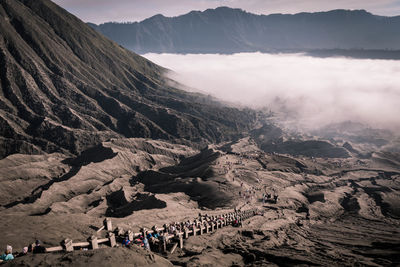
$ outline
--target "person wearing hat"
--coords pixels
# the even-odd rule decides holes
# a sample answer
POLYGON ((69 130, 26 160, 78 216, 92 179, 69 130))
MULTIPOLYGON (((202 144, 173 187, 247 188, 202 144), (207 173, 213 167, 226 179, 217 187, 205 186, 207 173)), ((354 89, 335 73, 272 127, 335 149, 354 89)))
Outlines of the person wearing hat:
POLYGON ((35 243, 35 247, 33 249, 33 253, 36 254, 40 253, 44 253, 46 252, 46 248, 42 246, 40 240, 36 240, 35 243))
POLYGON ((12 246, 8 245, 7 246, 4 254, 0 256, 0 260, 6 261, 13 260, 14 258, 14 257, 12 253, 12 246))

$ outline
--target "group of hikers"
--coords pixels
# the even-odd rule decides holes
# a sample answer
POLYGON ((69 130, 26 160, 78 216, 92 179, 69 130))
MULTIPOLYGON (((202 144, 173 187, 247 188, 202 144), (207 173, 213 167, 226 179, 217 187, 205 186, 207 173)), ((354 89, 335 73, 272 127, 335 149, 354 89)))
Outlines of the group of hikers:
POLYGON ((243 159, 244 157, 248 159, 252 159, 252 157, 250 156, 246 156, 240 155, 240 157, 236 162, 232 162, 228 161, 228 156, 226 156, 225 160, 226 160, 225 164, 219 161, 216 162, 217 165, 222 164, 223 164, 223 174, 226 174, 230 171, 228 170, 232 170, 235 172, 235 170, 233 170, 233 165, 236 164, 236 165, 240 165, 244 166, 243 159))
MULTIPOLYGON (((242 190, 244 191, 239 191, 239 197, 243 198, 248 205, 256 196, 257 191, 260 191, 261 189, 255 186, 252 186, 252 187, 245 189, 242 190)), ((244 186, 243 181, 241 184, 241 188, 245 187, 244 186)))
POLYGON ((278 199, 278 195, 274 192, 272 193, 263 193, 262 198, 262 200, 263 204, 268 203, 272 203, 276 204, 278 199))
POLYGON ((252 191, 248 189, 247 189, 243 191, 239 191, 239 196, 243 198, 246 202, 248 204, 252 201, 255 195, 256 194, 252 191))
POLYGON ((42 246, 40 241, 36 240, 34 244, 30 244, 28 247, 24 247, 21 252, 13 252, 13 250, 12 246, 8 245, 6 247, 4 254, 0 255, 0 263, 8 261, 13 260, 18 257, 21 257, 26 255, 29 253, 37 254, 40 253, 45 253, 47 249, 43 246, 42 246))
POLYGON ((161 246, 159 245, 163 243, 159 241, 165 236, 163 234, 157 231, 152 233, 150 233, 146 231, 144 235, 142 234, 138 236, 132 240, 130 240, 128 235, 127 234, 122 242, 122 246, 124 247, 131 248, 132 245, 136 245, 150 251, 150 250, 155 251, 157 246, 161 246))
MULTIPOLYGON (((170 235, 174 235, 180 232, 184 232, 186 229, 190 231, 200 227, 209 227, 213 224, 215 225, 217 221, 221 221, 225 220, 223 217, 209 216, 207 214, 203 215, 199 214, 199 217, 194 219, 193 221, 189 220, 182 222, 173 222, 169 224, 165 224, 163 228, 167 230, 162 231, 158 230, 156 226, 153 226, 152 231, 144 230, 139 236, 132 238, 134 240, 130 240, 129 235, 126 235, 122 241, 122 246, 124 247, 131 248, 132 245, 136 245, 145 249, 155 252, 161 252, 164 250, 164 246, 168 244, 170 235)), ((235 227, 241 225, 241 221, 237 220, 233 223, 235 227)))

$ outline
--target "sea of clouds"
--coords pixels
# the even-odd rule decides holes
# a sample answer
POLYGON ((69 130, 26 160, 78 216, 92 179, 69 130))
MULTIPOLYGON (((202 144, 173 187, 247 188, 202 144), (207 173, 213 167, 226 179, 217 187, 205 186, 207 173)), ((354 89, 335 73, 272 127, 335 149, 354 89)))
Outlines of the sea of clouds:
POLYGON ((312 128, 318 128, 327 124, 350 120, 367 124, 375 128, 400 129, 400 61, 338 58, 319 58, 298 54, 283 54, 241 53, 229 55, 209 54, 151 54, 143 55, 154 62, 171 70, 170 77, 183 84, 226 101, 255 108, 261 108, 265 107, 284 116, 288 120, 295 121, 303 127, 312 128))

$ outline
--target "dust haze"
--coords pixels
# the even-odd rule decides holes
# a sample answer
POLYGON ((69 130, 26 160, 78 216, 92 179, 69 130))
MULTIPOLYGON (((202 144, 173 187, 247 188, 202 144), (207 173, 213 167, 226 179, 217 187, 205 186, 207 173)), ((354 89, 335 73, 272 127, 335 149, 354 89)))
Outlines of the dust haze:
POLYGON ((375 128, 400 129, 400 62, 393 60, 375 60, 339 58, 317 58, 299 54, 284 54, 241 53, 230 55, 206 54, 189 54, 185 55, 169 54, 149 54, 143 55, 154 62, 172 70, 170 77, 188 86, 226 101, 255 108, 268 108, 289 122, 294 122, 297 126, 307 129, 314 129, 332 123, 336 123, 349 120, 363 123, 375 128))

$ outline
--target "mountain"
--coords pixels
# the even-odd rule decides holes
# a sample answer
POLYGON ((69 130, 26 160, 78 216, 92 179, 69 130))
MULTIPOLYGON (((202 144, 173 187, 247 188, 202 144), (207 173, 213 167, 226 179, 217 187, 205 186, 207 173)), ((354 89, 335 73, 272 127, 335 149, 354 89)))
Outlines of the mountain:
POLYGON ((312 13, 259 15, 252 14, 239 9, 222 7, 214 9, 209 9, 203 12, 195 11, 176 17, 165 17, 160 14, 140 22, 130 23, 106 23, 98 25, 88 24, 93 28, 125 47, 139 53, 156 52, 183 53, 225 53, 259 51, 271 52, 284 50, 299 51, 317 50, 319 55, 321 49, 335 50, 339 53, 341 49, 372 50, 400 50, 400 16, 394 17, 377 16, 362 10, 334 10, 327 12, 312 13))
POLYGON ((40 154, 44 152, 60 152, 77 154, 87 148, 114 137, 142 137, 200 143, 220 141, 233 138, 250 127, 255 120, 255 112, 227 107, 203 95, 183 91, 176 88, 177 84, 164 77, 165 69, 107 39, 74 16, 48 0, 1 0, 0 5, 0 88, 0 158, 16 153, 40 154))

